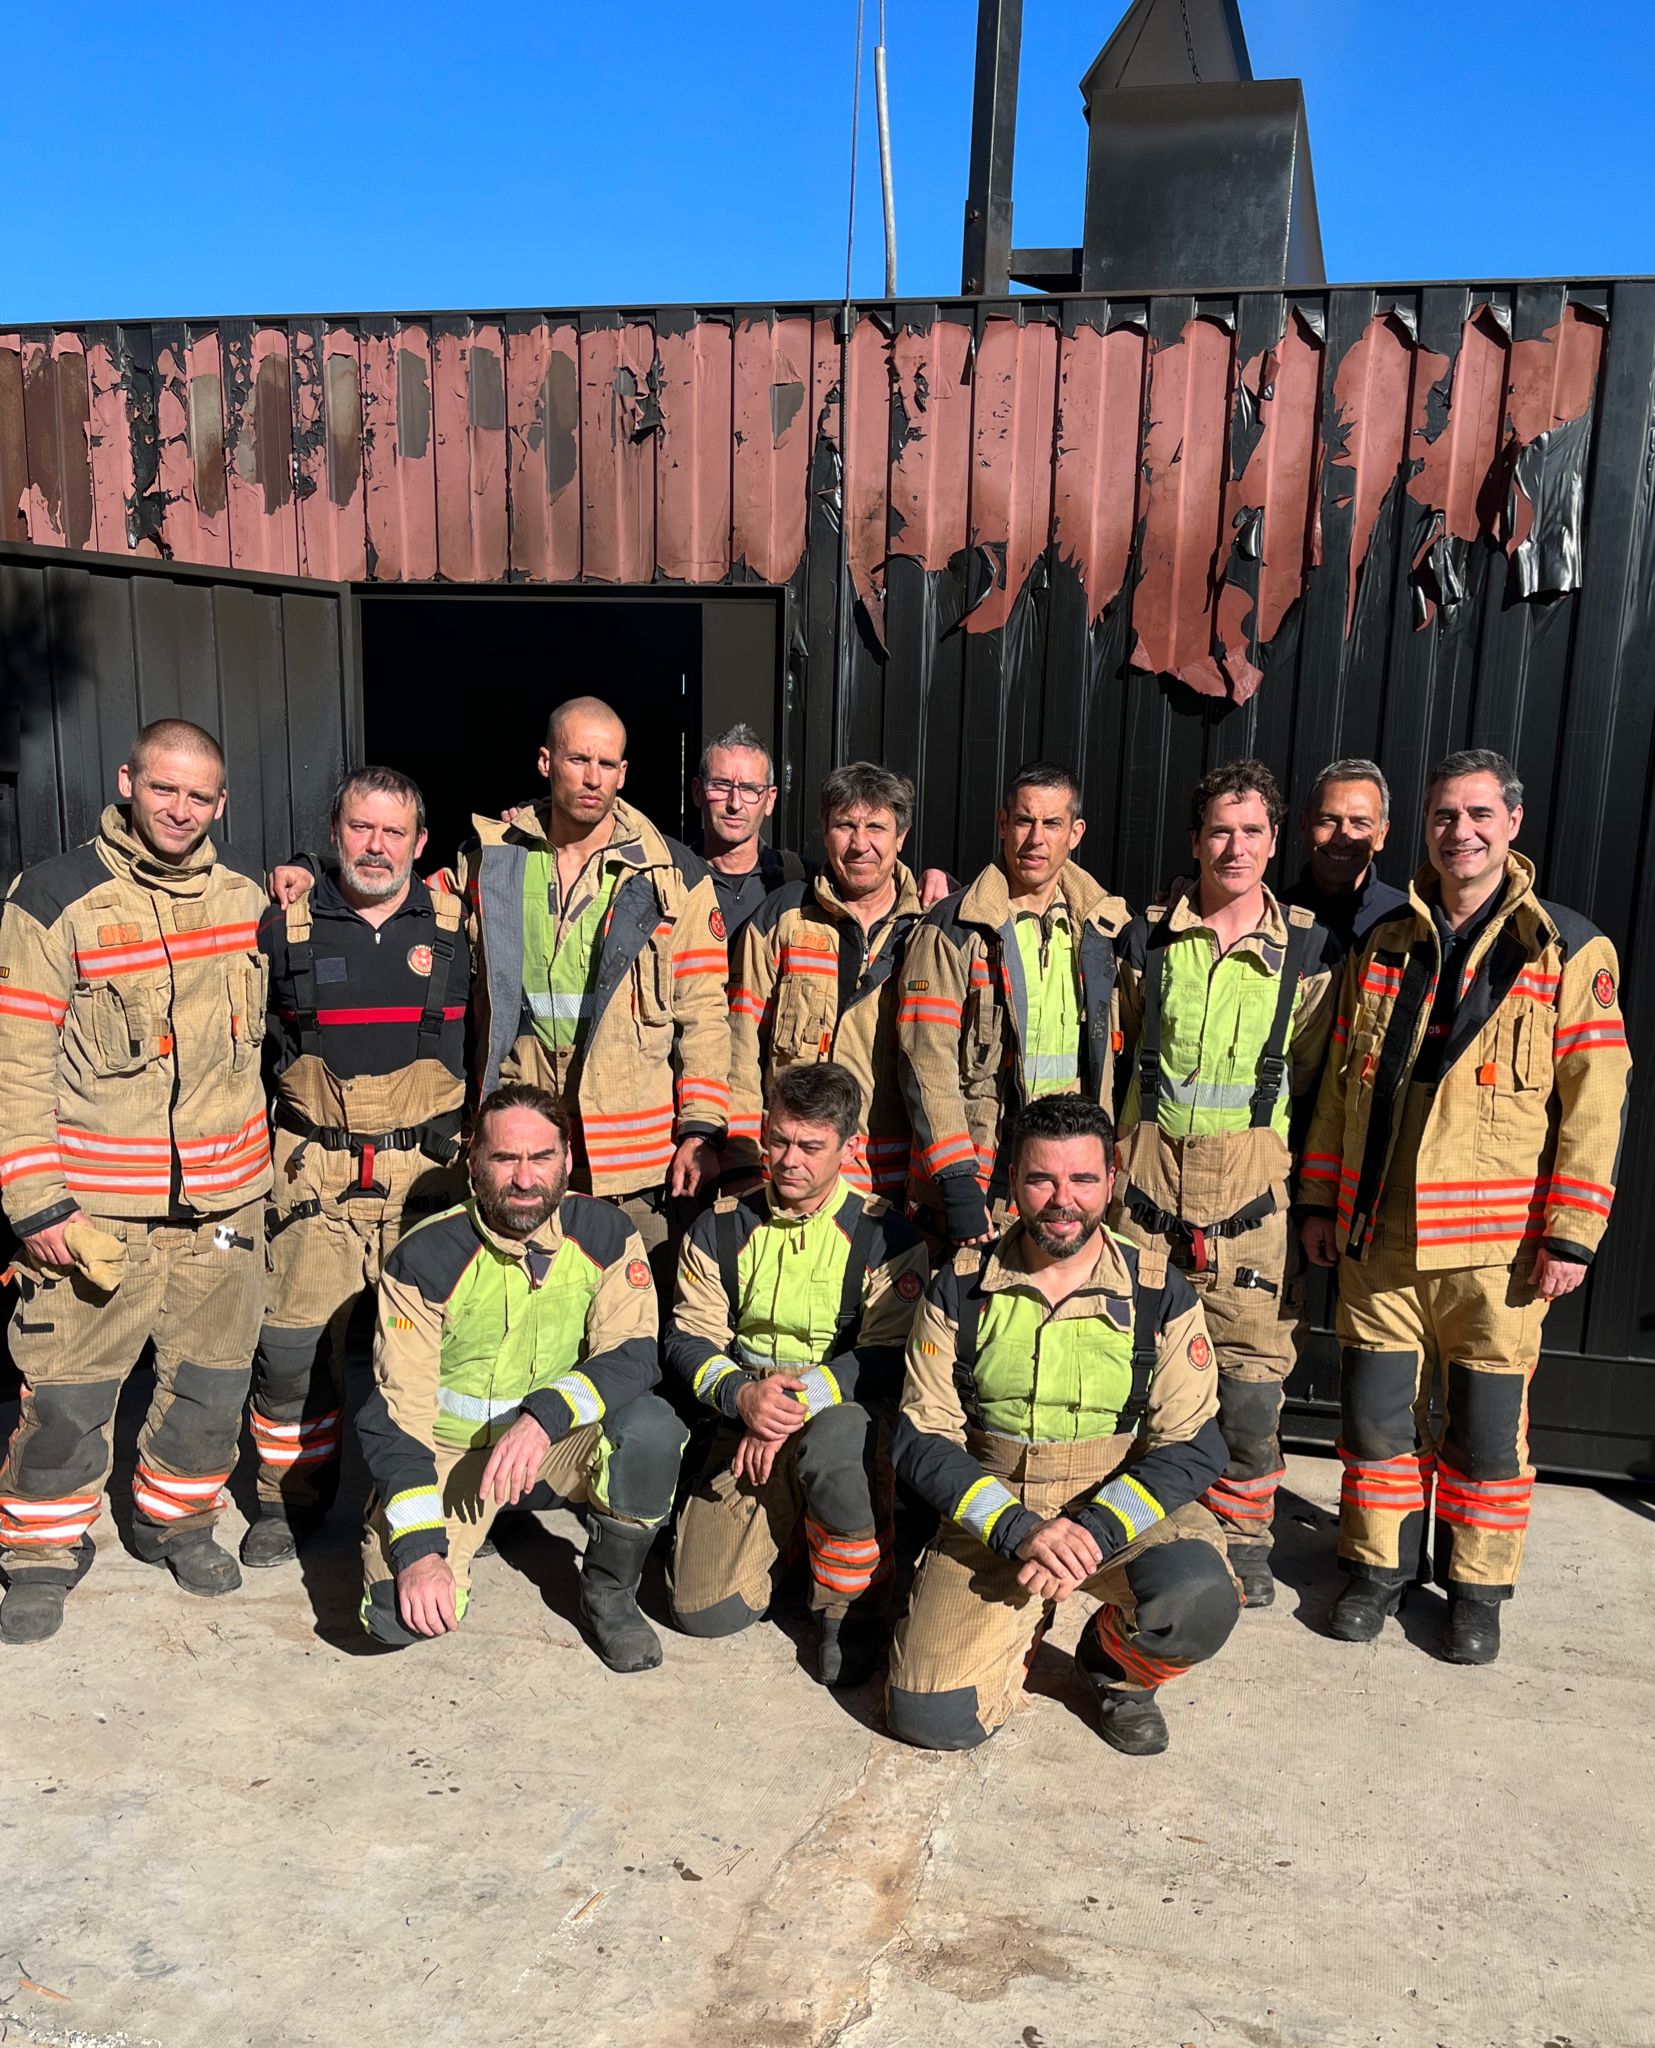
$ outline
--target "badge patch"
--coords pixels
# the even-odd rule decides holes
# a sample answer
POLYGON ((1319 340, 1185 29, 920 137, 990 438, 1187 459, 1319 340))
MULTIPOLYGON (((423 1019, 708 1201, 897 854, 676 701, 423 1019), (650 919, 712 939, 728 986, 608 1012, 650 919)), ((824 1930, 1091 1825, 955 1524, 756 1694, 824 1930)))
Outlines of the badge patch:
POLYGON ((929 991, 930 985, 928 979, 906 981, 905 988, 906 992, 913 993, 923 993, 929 991))
POLYGON ((715 910, 710 916, 709 927, 713 936, 720 941, 726 940, 727 934, 727 927, 721 912, 715 910))
POLYGON ((137 924, 105 924, 98 928, 98 944, 104 947, 138 943, 141 935, 137 924))
POLYGON ((922 1281, 917 1273, 910 1271, 899 1275, 895 1283, 895 1292, 905 1301, 912 1301, 918 1298, 922 1291, 922 1281))
POLYGON ((418 944, 410 948, 407 957, 407 963, 410 969, 415 975, 429 978, 433 967, 433 953, 430 945, 418 944))
POLYGON ((1599 1005, 1606 1008, 1613 1006, 1616 995, 1616 985, 1614 977, 1608 969, 1598 970, 1593 983, 1593 994, 1599 1005))
POLYGON ((1210 1366, 1212 1359, 1212 1351, 1209 1341, 1205 1335, 1198 1334, 1190 1340, 1187 1350, 1187 1354, 1190 1364, 1198 1370, 1203 1370, 1210 1366))
POLYGON ((646 1261, 635 1258, 628 1262, 626 1270, 626 1278, 629 1284, 635 1288, 642 1289, 647 1288, 651 1283, 650 1269, 646 1261))
POLYGON ((388 1325, 391 1330, 401 1332, 413 1331, 414 1325, 412 1320, 392 1312, 388 1317, 388 1325))

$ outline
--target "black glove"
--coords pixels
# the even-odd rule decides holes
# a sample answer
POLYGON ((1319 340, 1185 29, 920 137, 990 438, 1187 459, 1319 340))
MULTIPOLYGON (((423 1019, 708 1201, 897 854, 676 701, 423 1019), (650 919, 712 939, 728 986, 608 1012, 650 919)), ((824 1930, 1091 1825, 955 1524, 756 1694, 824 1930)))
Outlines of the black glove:
POLYGON ((962 1244, 989 1233, 992 1227, 984 1197, 975 1176, 969 1173, 946 1176, 936 1183, 942 1199, 944 1230, 951 1243, 962 1244))

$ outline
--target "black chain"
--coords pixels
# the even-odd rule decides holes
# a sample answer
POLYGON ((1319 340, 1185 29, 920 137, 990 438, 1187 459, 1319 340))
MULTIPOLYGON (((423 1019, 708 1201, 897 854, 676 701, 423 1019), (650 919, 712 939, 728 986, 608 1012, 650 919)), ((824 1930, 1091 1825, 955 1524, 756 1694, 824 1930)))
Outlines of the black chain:
POLYGON ((1203 82, 1196 56, 1186 0, 1180 0, 1180 11, 1188 59, 1194 80, 1198 83, 1203 82))

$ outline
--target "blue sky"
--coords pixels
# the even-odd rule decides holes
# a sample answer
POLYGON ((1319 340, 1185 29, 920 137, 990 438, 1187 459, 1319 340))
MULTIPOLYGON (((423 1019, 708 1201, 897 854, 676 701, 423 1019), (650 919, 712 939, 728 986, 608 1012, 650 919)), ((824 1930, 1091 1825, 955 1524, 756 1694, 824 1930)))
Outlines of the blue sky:
MULTIPOLYGON (((6 202, 0 236, 0 324, 125 316, 835 298, 843 287, 855 0, 632 0, 624 6, 438 6, 424 0, 273 10, 62 0, 12 11, 7 27, 6 202)), ((1304 78, 1329 275, 1334 281, 1655 272, 1646 143, 1655 59, 1655 6, 1627 0, 1241 0, 1256 73, 1304 78)), ((886 0, 902 294, 956 293, 970 116, 975 0, 886 0)), ((1079 241, 1085 144, 1077 84, 1126 1, 1026 0, 1014 238, 1027 247, 1079 241)), ((869 0, 855 289, 879 292, 883 268, 870 75, 877 0, 869 0)))

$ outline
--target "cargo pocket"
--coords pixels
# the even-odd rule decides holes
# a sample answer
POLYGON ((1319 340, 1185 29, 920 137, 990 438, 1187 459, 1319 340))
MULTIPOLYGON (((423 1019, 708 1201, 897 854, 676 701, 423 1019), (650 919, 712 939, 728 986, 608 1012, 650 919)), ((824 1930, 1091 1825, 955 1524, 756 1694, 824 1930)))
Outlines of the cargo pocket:
POLYGON ((812 1061, 826 1056, 825 1038, 830 1047, 833 1025, 833 1004, 828 991, 833 985, 820 975, 785 975, 776 987, 771 1032, 772 1057, 791 1063, 802 1059, 812 1061))
POLYGON ((663 946, 653 943, 647 945, 634 964, 632 972, 632 1006, 640 1044, 653 1052, 659 1053, 662 1040, 670 1030, 672 1019, 671 984, 671 962, 663 946))
POLYGON ((975 1090, 968 1087, 967 1092, 983 1092, 984 1085, 995 1082, 1002 1064, 1003 1050, 1002 1018, 990 988, 977 987, 971 990, 967 998, 963 1022, 962 1053, 962 1075, 966 1082, 979 1084, 975 1090))
POLYGON ((254 953, 231 964, 227 976, 232 1071, 241 1071, 258 1062, 266 1029, 268 989, 268 964, 262 954, 254 953))
POLYGON ((109 982, 77 984, 71 998, 69 1023, 82 1053, 94 1073, 108 1077, 133 1075, 149 1063, 154 1047, 155 992, 137 981, 121 986, 109 982))

